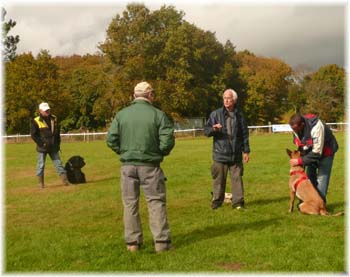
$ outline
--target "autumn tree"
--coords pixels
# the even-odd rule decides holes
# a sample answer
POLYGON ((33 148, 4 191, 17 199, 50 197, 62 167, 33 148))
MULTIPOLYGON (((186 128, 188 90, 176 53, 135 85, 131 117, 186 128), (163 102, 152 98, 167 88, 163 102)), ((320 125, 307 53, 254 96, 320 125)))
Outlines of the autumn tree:
POLYGON ((47 51, 43 50, 34 58, 31 53, 27 53, 19 55, 12 61, 7 62, 5 65, 6 76, 5 81, 5 97, 6 105, 5 109, 6 119, 6 130, 9 134, 14 132, 27 134, 30 130, 30 122, 32 118, 36 113, 38 108, 38 104, 43 101, 49 102, 51 107, 54 108, 56 113, 64 117, 66 110, 63 104, 66 96, 59 93, 58 76, 57 72, 58 68, 47 51))
POLYGON ((273 58, 258 57, 247 51, 243 51, 238 54, 240 63, 239 73, 246 85, 246 96, 245 107, 248 122, 255 125, 280 122, 281 116, 288 108, 287 102, 288 94, 288 88, 290 83, 289 78, 291 72, 291 68, 281 60, 273 58))

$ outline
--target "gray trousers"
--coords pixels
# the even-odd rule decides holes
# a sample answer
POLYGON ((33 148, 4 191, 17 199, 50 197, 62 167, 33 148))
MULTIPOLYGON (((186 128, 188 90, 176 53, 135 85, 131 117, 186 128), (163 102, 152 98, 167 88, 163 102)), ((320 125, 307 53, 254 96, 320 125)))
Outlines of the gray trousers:
POLYGON ((213 195, 212 202, 216 202, 216 203, 221 205, 224 201, 226 185, 226 181, 228 172, 230 173, 231 188, 232 198, 232 206, 237 207, 235 206, 244 205, 244 193, 242 176, 243 174, 243 166, 242 162, 234 163, 223 163, 215 161, 212 166, 213 188, 213 195))
POLYGON ((121 184, 124 212, 123 216, 125 229, 125 240, 127 245, 142 244, 143 242, 143 236, 140 216, 139 213, 139 205, 140 187, 142 187, 148 206, 150 227, 155 243, 170 243, 170 231, 167 220, 166 205, 166 190, 164 176, 162 169, 160 167, 144 166, 123 165, 121 168, 121 184))

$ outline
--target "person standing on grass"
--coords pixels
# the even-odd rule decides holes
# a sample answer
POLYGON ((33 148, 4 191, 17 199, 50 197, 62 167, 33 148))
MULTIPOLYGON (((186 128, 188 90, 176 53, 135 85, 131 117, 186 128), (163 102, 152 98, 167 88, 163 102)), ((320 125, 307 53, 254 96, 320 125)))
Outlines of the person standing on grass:
POLYGON ((57 172, 60 176, 62 180, 63 185, 69 185, 66 173, 59 155, 60 145, 60 132, 56 116, 52 115, 48 103, 43 102, 39 106, 39 116, 35 117, 32 122, 31 127, 31 136, 36 144, 36 149, 38 153, 38 162, 36 175, 37 175, 40 189, 45 187, 44 180, 44 170, 45 166, 46 156, 49 155, 55 167, 57 172))
POLYGON ((302 114, 294 114, 290 119, 289 124, 293 131, 293 142, 298 146, 298 150, 302 152, 302 157, 299 159, 290 159, 290 165, 293 166, 299 165, 306 166, 306 172, 308 177, 323 199, 326 204, 326 197, 328 189, 334 156, 338 149, 338 144, 330 128, 324 123, 314 114, 300 115, 302 114))
POLYGON ((166 194, 165 177, 160 165, 164 157, 168 155, 175 145, 174 130, 173 124, 166 115, 166 114, 152 105, 154 97, 154 91, 150 84, 146 82, 141 82, 136 85, 134 89, 134 100, 131 105, 123 109, 117 113, 111 125, 107 135, 107 146, 120 155, 121 167, 121 182, 122 198, 124 210, 125 239, 128 251, 134 252, 139 250, 143 242, 143 236, 141 222, 139 212, 139 206, 140 186, 143 190, 148 204, 150 227, 154 240, 156 253, 171 249, 170 231, 167 220, 166 205, 166 194))
POLYGON ((244 208, 244 192, 242 176, 243 176, 243 161, 247 163, 249 160, 250 147, 249 146, 249 134, 245 119, 237 106, 237 93, 232 89, 226 89, 223 95, 223 107, 212 112, 205 126, 204 132, 207 137, 213 136, 213 164, 211 170, 213 181, 213 195, 211 205, 212 209, 216 209, 222 206, 225 196, 226 180, 228 172, 230 171, 232 199, 232 207, 239 210, 244 208))

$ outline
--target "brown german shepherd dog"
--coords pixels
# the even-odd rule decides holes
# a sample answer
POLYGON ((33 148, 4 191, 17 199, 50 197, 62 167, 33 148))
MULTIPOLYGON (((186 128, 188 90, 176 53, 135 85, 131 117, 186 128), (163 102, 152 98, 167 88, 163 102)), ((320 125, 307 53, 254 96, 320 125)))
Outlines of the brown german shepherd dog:
MULTIPOLYGON (((297 166, 292 166, 290 170, 289 189, 290 187, 290 199, 289 212, 293 212, 295 196, 296 196, 303 202, 297 206, 301 213, 315 215, 329 215, 326 209, 325 204, 323 200, 307 176, 303 167, 299 165, 297 166)), ((300 151, 293 151, 286 149, 287 153, 291 159, 297 159, 301 157, 300 151)), ((342 211, 338 213, 333 215, 334 216, 344 215, 342 211)))

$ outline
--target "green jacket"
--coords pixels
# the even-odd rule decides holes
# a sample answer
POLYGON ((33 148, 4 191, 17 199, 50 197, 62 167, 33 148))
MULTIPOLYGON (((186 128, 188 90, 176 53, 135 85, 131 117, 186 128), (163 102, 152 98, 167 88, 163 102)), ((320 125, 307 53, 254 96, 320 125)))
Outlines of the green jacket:
POLYGON ((169 119, 164 112, 156 108, 146 100, 136 99, 130 105, 117 113, 111 125, 107 135, 107 146, 120 155, 120 160, 123 164, 142 165, 159 165, 164 156, 168 155, 174 146, 175 143, 173 123, 169 119))

